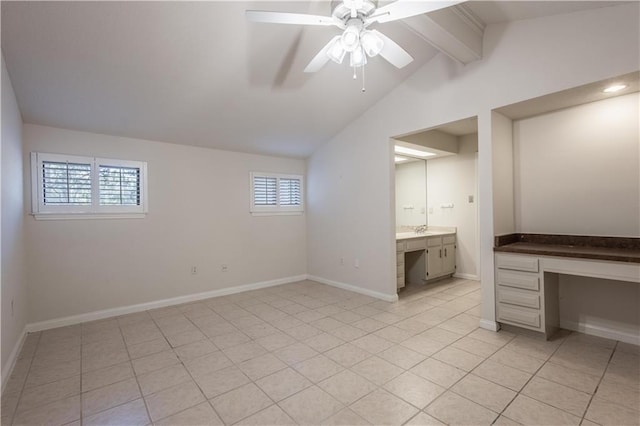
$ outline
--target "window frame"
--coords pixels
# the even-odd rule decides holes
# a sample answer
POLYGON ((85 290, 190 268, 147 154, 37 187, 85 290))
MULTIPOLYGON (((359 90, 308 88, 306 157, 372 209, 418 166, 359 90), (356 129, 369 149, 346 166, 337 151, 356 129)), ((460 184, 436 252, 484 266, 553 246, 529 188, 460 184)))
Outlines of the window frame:
POLYGON ((32 214, 37 219, 65 219, 128 218, 144 218, 148 212, 147 195, 147 162, 93 157, 49 153, 31 152, 31 168, 32 214), (49 161, 89 164, 91 168, 90 176, 91 188, 91 205, 48 205, 44 204, 43 181, 43 163, 49 161), (127 205, 100 205, 100 187, 99 168, 103 166, 140 168, 140 204, 135 206, 127 205))
POLYGON ((261 172, 250 172, 250 214, 256 216, 279 215, 300 215, 304 213, 304 176, 296 174, 271 173, 261 172), (255 205, 255 195, 254 178, 257 177, 276 178, 276 205, 255 205), (295 179, 300 181, 300 205, 280 205, 280 179, 295 179))

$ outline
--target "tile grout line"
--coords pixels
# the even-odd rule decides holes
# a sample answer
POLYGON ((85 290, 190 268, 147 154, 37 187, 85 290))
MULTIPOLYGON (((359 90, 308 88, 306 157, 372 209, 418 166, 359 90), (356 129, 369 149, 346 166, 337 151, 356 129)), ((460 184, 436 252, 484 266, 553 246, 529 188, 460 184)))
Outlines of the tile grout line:
MULTIPOLYGON (((140 398, 142 399, 149 421, 153 424, 154 422, 152 418, 145 398, 143 393, 139 382, 138 377, 133 367, 133 361, 130 352, 123 334, 122 329, 120 322, 119 322, 116 317, 116 321, 118 325, 118 329, 120 333, 123 340, 124 346, 127 353, 128 361, 131 367, 132 372, 137 385, 138 389, 140 393, 140 398)), ((127 400, 123 405, 132 401, 128 401, 127 400)))
MULTIPOLYGON (((529 383, 537 374, 549 361, 553 356, 566 341, 561 342, 556 348, 540 367, 536 370, 520 389, 516 394, 512 400, 506 405, 500 413, 500 417, 504 415, 504 413, 517 397, 521 395, 529 397, 526 395, 522 394, 522 392, 529 383)), ((544 404, 551 406, 551 405, 545 403, 534 398, 533 399, 544 404)), ((510 419, 509 417, 505 416, 505 417, 510 419)), ((520 371, 524 371, 519 369, 518 369, 520 371)), ((560 410, 564 412, 566 411, 560 410)), ((556 408, 558 407, 553 407, 556 408)))
MULTIPOLYGON (((83 402, 84 398, 83 391, 83 356, 84 336, 82 331, 83 327, 80 323, 80 408, 79 406, 80 412, 80 425, 83 426, 84 422, 84 417, 83 402)), ((120 329, 119 329, 121 335, 120 329)))
MULTIPOLYGON (((595 397, 598 390, 610 365, 618 346, 618 342, 617 340, 605 367, 595 388, 584 411, 583 415, 581 419, 581 424, 585 419, 586 415, 590 407, 592 402, 595 397)), ((590 421, 592 420, 586 419, 590 421)))
POLYGON ((22 399, 27 380, 31 371, 32 366, 42 337, 42 332, 38 336, 35 349, 32 357, 30 357, 29 364, 27 371, 25 375, 25 379, 20 388, 18 399, 16 403, 16 406, 10 420, 10 424, 13 425, 18 414, 18 409, 22 399))
MULTIPOLYGON (((211 408, 220 420, 224 421, 220 415, 206 395, 201 387, 193 376, 191 372, 184 363, 184 361, 179 355, 175 354, 178 359, 185 370, 202 395, 205 401, 211 408)), ((216 349, 224 354, 220 348, 214 344, 208 336, 188 317, 181 312, 190 323, 200 332, 207 338, 205 339, 211 342, 211 343, 216 349)), ((200 404, 197 404, 192 406, 178 412, 169 415, 163 418, 164 419, 179 414, 192 408, 200 404)), ((175 353, 175 349, 167 339, 165 334, 160 327, 156 324, 160 330, 172 351, 175 353)), ((239 388, 235 388, 228 391, 216 396, 216 397, 232 391, 239 388)), ((226 368, 226 367, 216 370, 213 371, 219 371, 226 368)), ((203 357, 208 355, 206 354, 201 356, 203 357)), ((201 357, 197 357, 193 359, 197 359, 201 357)), ((212 312, 216 312, 212 310, 212 312)), ((232 324, 234 327, 236 326, 232 324)))

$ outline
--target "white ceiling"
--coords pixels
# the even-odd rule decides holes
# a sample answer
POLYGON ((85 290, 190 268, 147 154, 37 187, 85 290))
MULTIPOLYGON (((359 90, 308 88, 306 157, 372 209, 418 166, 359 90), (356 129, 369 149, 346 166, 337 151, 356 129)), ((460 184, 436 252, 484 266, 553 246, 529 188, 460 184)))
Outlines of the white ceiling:
MULTIPOLYGON (((278 10, 329 15, 329 1, 288 2, 2 2, 2 48, 24 122, 122 136, 240 151, 300 157, 307 157, 324 141, 330 138, 439 52, 400 23, 387 23, 378 28, 406 49, 416 60, 400 71, 378 57, 366 65, 366 93, 361 92, 361 80, 354 81, 348 65, 329 64, 317 74, 302 73, 307 63, 339 29, 328 27, 307 27, 248 23, 243 15, 246 9, 278 10)), ((473 2, 468 7, 487 23, 559 13, 602 6, 601 2, 515 2, 511 3, 473 2)))
POLYGON ((466 4, 478 18, 488 25, 509 21, 538 18, 546 16, 576 12, 588 9, 624 4, 624 1, 583 1, 571 0, 567 1, 553 0, 525 1, 527 0, 505 1, 476 1, 474 0, 466 4))

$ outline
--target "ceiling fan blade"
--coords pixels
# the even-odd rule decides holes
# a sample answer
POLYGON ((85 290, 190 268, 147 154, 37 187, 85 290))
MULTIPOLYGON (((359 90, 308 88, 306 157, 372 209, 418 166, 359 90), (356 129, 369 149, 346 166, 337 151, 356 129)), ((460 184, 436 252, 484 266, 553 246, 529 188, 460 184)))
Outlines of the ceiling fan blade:
POLYGON ((382 39, 384 43, 383 47, 379 54, 385 59, 393 65, 398 68, 402 68, 404 67, 413 61, 413 59, 410 54, 388 37, 376 30, 371 30, 382 39))
POLYGON ((424 0, 420 1, 416 0, 399 0, 377 9, 368 20, 382 23, 394 21, 422 14, 449 7, 463 2, 463 0, 435 1, 428 1, 424 0))
POLYGON ((282 12, 247 10, 246 13, 247 20, 254 22, 283 24, 306 25, 329 26, 336 25, 336 23, 332 17, 316 15, 282 12))
POLYGON ((340 38, 340 36, 336 36, 330 40, 320 51, 310 62, 304 70, 305 73, 311 73, 316 72, 322 68, 330 59, 328 55, 327 56, 327 51, 329 47, 335 40, 340 38))

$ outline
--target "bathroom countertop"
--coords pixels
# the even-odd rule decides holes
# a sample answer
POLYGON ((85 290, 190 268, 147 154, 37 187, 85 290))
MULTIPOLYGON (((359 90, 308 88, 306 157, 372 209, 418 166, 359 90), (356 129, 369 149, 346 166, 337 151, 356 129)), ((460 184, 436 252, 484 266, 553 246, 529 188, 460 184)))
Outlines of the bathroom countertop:
POLYGON ((410 232, 406 232, 396 233, 396 240, 402 240, 418 238, 430 237, 435 236, 454 235, 457 233, 454 231, 430 230, 422 233, 417 233, 414 231, 410 232))

